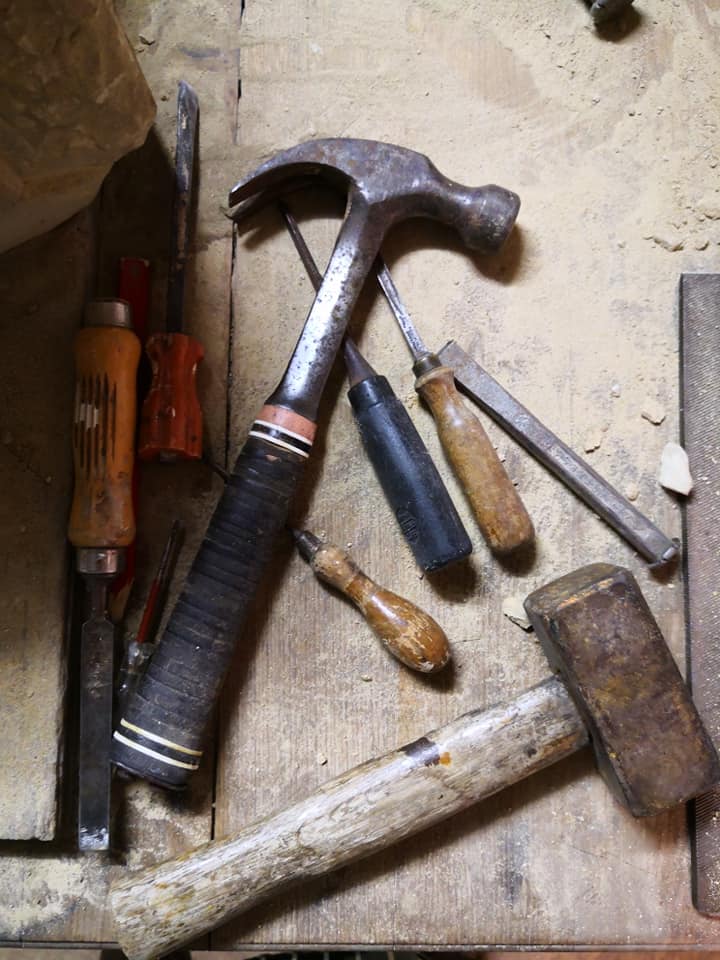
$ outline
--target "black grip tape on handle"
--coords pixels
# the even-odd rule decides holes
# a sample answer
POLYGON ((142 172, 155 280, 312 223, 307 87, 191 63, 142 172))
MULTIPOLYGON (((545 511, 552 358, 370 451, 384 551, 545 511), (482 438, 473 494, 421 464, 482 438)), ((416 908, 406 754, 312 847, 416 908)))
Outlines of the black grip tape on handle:
POLYGON ((348 393, 365 450, 373 466, 389 505, 418 564, 426 571, 435 570, 469 555, 472 550, 472 544, 445 486, 422 440, 405 409, 384 376, 376 375, 361 381, 352 387, 348 393))
POLYGON ((286 522, 289 507, 306 457, 251 435, 241 451, 153 657, 123 713, 113 739, 113 763, 165 788, 182 789, 200 761, 207 727, 249 607, 273 550, 277 534, 286 522))

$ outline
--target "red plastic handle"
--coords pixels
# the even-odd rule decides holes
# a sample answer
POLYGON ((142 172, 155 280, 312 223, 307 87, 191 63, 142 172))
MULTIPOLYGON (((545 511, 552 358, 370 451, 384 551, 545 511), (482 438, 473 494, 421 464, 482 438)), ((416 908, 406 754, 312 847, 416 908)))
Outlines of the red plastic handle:
POLYGON ((204 349, 197 340, 184 334, 155 334, 147 342, 147 353, 152 366, 153 378, 151 386, 143 404, 140 429, 139 457, 144 460, 200 459, 202 455, 202 414, 197 395, 196 380, 197 363, 204 357, 204 349))

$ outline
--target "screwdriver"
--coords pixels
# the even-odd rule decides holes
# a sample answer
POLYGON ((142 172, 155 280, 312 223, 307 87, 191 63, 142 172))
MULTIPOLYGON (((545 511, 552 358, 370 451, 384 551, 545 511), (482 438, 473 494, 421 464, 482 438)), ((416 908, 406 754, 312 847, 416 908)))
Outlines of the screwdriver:
POLYGON ((197 365, 204 356, 203 347, 197 340, 182 332, 183 320, 185 270, 190 248, 190 229, 193 212, 195 156, 198 118, 198 101, 194 89, 182 80, 178 85, 175 184, 166 315, 166 332, 153 335, 147 342, 147 354, 151 362, 153 379, 142 409, 138 453, 142 460, 157 460, 200 459, 202 455, 202 414, 197 394, 196 375, 197 365))
MULTIPOLYGON (((388 503, 418 564, 426 571, 436 570, 471 554, 472 545, 443 481, 410 417, 385 377, 378 374, 362 355, 353 340, 346 335, 343 346, 350 387, 348 395, 364 448, 372 464, 388 503)), ((293 215, 283 203, 277 205, 315 288, 319 288, 322 278, 293 215)))
POLYGON ((414 670, 425 673, 435 673, 446 665, 451 656, 446 635, 436 621, 413 603, 378 585, 359 568, 350 555, 333 544, 324 542, 309 531, 292 530, 297 549, 318 578, 337 588, 354 603, 388 651, 397 659, 414 670))
POLYGON ((530 545, 535 538, 531 519, 507 474, 480 421, 463 402, 455 386, 453 371, 425 346, 400 298, 398 291, 382 258, 378 256, 375 261, 377 278, 413 356, 413 371, 416 377, 415 388, 427 403, 435 420, 440 441, 469 501, 480 530, 493 553, 503 555, 530 545))
POLYGON ((108 616, 108 586, 123 568, 126 547, 134 540, 135 530, 131 486, 136 418, 136 376, 140 352, 140 342, 132 330, 129 305, 122 300, 94 300, 86 306, 84 327, 78 332, 75 343, 75 391, 73 439, 75 485, 67 536, 75 548, 76 568, 86 583, 90 610, 81 630, 81 667, 78 820, 78 845, 81 850, 108 850, 110 843, 111 750, 114 658, 114 628, 108 616))

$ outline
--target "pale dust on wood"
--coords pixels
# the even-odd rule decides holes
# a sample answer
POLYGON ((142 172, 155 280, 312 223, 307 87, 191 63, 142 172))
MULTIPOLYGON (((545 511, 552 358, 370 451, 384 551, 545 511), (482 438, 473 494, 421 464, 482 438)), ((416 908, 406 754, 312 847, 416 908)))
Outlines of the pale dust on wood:
MULTIPOLYGON (((300 3, 292 8, 257 0, 246 8, 242 29, 238 172, 247 172, 273 152, 308 138, 345 135, 389 140, 427 153, 443 173, 466 184, 499 183, 522 195, 519 228, 502 255, 471 258, 451 232, 417 221, 396 228, 383 246, 397 283, 425 341, 436 349, 452 336, 564 440, 579 452, 590 429, 602 436, 588 460, 622 491, 638 488, 636 504, 672 536, 680 535, 680 510, 654 479, 661 449, 678 432, 675 288, 681 270, 713 268, 720 228, 696 206, 716 163, 709 103, 719 77, 712 39, 720 14, 697 0, 660 11, 638 1, 625 33, 597 34, 583 4, 546 0, 530 5, 434 0, 300 3), (651 238, 671 222, 687 241, 672 253, 651 238), (647 395, 670 411, 660 426, 640 415, 647 395), (694 110, 687 111, 681 78, 692 78, 694 110), (711 244, 698 251, 700 234, 711 244)), ((486 425, 537 526, 539 549, 530 570, 506 570, 489 557, 439 448, 429 414, 415 401, 408 353, 385 307, 369 288, 352 320, 362 351, 408 403, 472 534, 476 553, 466 565, 439 577, 419 577, 360 448, 339 367, 331 376, 312 462, 291 519, 352 550, 357 561, 388 587, 416 601, 442 624, 453 646, 454 672, 430 682, 403 669, 381 651, 356 611, 318 584, 287 542, 280 545, 224 695, 215 835, 224 836, 303 797, 326 780, 471 708, 487 706, 540 679, 548 669, 536 643, 502 616, 502 597, 528 592, 586 562, 610 561, 633 569, 680 663, 685 653, 680 578, 655 579, 633 551, 490 422, 486 425)), ((298 945, 656 944, 718 943, 717 925, 692 910, 684 810, 639 823, 612 800, 586 752, 391 850, 285 895, 212 935, 217 948, 298 945)), ((269 210, 243 229, 237 244, 231 441, 238 447, 255 412, 280 376, 313 294, 276 212, 269 210)), ((322 266, 338 229, 326 219, 334 205, 319 193, 290 201, 322 266)))

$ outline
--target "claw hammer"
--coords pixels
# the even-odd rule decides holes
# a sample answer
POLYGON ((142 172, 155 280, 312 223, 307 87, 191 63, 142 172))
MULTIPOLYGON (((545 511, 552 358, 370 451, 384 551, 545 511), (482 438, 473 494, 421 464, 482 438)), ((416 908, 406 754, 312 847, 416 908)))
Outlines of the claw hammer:
POLYGON ((276 155, 235 186, 229 195, 231 207, 286 179, 311 174, 343 179, 348 185, 347 211, 330 261, 284 375, 254 421, 153 658, 114 732, 113 757, 115 764, 162 786, 179 789, 199 765, 205 732, 243 624, 275 542, 286 521, 289 504, 313 444, 319 401, 354 305, 388 229, 405 219, 423 217, 443 221, 456 229, 469 248, 488 253, 499 250, 514 225, 520 198, 500 186, 466 187, 445 178, 425 156, 402 147, 370 140, 329 139, 306 142, 276 155))

